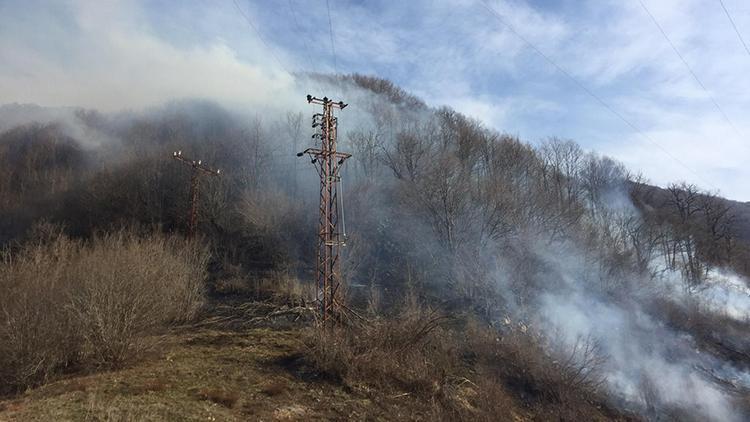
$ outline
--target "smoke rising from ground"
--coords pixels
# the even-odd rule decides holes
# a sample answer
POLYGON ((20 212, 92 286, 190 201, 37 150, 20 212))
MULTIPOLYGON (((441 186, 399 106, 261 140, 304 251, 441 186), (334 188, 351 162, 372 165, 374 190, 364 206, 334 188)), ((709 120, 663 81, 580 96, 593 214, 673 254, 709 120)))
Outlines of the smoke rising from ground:
MULTIPOLYGON (((436 286, 439 295, 449 297, 458 284, 492 273, 495 291, 482 297, 495 323, 502 316, 525 323, 548 340, 551 354, 572 351, 582 338, 598 342, 604 362, 599 369, 606 378, 606 386, 621 403, 653 419, 676 410, 715 420, 741 420, 732 398, 714 378, 748 388, 750 375, 732 362, 705 349, 690 332, 673 327, 660 312, 656 298, 686 309, 697 301, 706 312, 746 322, 750 306, 746 280, 731 273, 714 270, 700 291, 686 293, 681 273, 659 267, 662 256, 652 257, 650 272, 610 271, 615 266, 603 258, 606 247, 583 245, 583 237, 547 230, 547 219, 564 217, 533 214, 547 205, 523 190, 507 193, 516 208, 485 211, 468 200, 470 185, 449 185, 462 177, 462 164, 440 156, 455 139, 468 143, 472 136, 499 136, 447 113, 438 119, 436 111, 416 102, 406 108, 392 91, 377 92, 352 79, 338 79, 317 75, 298 76, 297 81, 275 90, 279 95, 271 99, 268 107, 186 101, 177 101, 163 107, 120 113, 108 113, 90 121, 79 109, 8 106, 0 108, 0 131, 31 122, 58 122, 66 133, 86 147, 107 149, 129 137, 137 138, 158 154, 157 167, 162 173, 171 147, 180 147, 190 135, 194 148, 205 147, 210 159, 224 165, 232 163, 237 185, 249 205, 246 213, 257 226, 277 227, 257 217, 260 202, 274 200, 278 210, 294 209, 288 203, 315 206, 318 179, 310 165, 293 154, 311 145, 309 115, 320 111, 304 104, 306 86, 338 93, 352 105, 341 112, 341 149, 355 153, 346 170, 348 226, 352 239, 348 257, 359 264, 349 276, 361 285, 401 277, 436 286), (499 223, 495 237, 475 234, 487 214, 541 219, 517 232, 514 221, 499 223), (401 145, 403 154, 416 150, 414 162, 394 163, 396 145, 401 145), (441 194, 450 200, 441 205, 454 206, 451 212, 465 217, 462 221, 434 206, 441 194), (240 152, 209 148, 213 143, 229 139, 240 152), (459 275, 454 266, 460 256, 472 264, 459 275), (457 135, 445 129, 452 117, 459 122, 457 135), (429 188, 435 179, 436 191, 420 196, 419 188, 429 188), (296 132, 289 120, 302 113, 296 132), (250 173, 268 171, 254 179, 250 173), (516 295, 520 285, 526 293, 516 295), (429 169, 430 162, 442 164, 429 169), (395 178, 395 170, 405 171, 395 178)), ((625 193, 624 180, 603 183, 600 197, 587 200, 581 223, 574 230, 591 229, 593 237, 614 236, 623 224, 637 224, 642 218, 625 193)), ((509 177, 505 185, 524 188, 536 181, 526 173, 509 177)), ((519 144, 535 160, 542 152, 519 144)), ((605 167, 617 175, 616 166, 605 161, 605 167)), ((568 179, 551 177, 563 184, 568 179)), ((515 158, 507 166, 519 164, 515 158)))
MULTIPOLYGON (((695 418, 726 421, 741 420, 733 408, 731 397, 710 379, 711 375, 741 381, 740 386, 744 388, 750 387, 744 380, 750 379, 748 372, 737 369, 701 350, 689 334, 676 332, 645 309, 650 298, 640 296, 646 292, 635 291, 627 301, 615 300, 598 293, 594 282, 602 277, 585 264, 591 260, 576 251, 575 245, 540 246, 540 253, 549 270, 543 283, 557 287, 540 295, 538 312, 528 315, 534 327, 538 327, 549 336, 558 336, 570 349, 582 338, 592 338, 598 340, 606 360, 602 367, 607 387, 630 406, 635 406, 648 417, 657 419, 665 408, 688 409, 695 418)), ((667 296, 666 300, 682 302, 682 296, 667 296)), ((727 309, 711 308, 720 313, 727 309)))

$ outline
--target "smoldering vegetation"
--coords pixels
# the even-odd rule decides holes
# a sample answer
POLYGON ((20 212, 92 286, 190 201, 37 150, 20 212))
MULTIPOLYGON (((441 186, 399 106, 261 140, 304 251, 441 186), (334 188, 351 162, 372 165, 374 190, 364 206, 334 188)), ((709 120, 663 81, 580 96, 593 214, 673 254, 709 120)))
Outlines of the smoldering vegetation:
MULTIPOLYGON (((310 364, 339 382, 403 390, 435 403, 435 415, 444 419, 491 420, 514 402, 535 418, 593 419, 639 417, 657 420, 742 420, 750 414, 748 286, 750 246, 736 233, 748 224, 718 195, 680 182, 659 190, 611 159, 582 149, 570 140, 550 139, 531 144, 490 129, 448 108, 433 109, 388 81, 356 75, 337 78, 317 74, 315 83, 336 85, 351 105, 340 117, 340 148, 354 154, 342 174, 348 239, 344 259, 347 299, 369 321, 333 331, 323 348, 320 335, 307 338, 310 364)), ((310 164, 294 155, 311 144, 308 116, 295 112, 276 114, 230 110, 208 102, 183 100, 156 110, 107 115, 88 110, 58 110, 23 120, 24 108, 4 107, 0 116, 14 116, 0 126, 0 237, 7 250, 2 275, 14 298, 43 282, 78 286, 84 276, 50 265, 39 267, 32 277, 13 266, 39 255, 41 262, 83 262, 116 233, 132 233, 112 243, 112 254, 131 243, 157 245, 164 259, 184 259, 187 250, 173 237, 185 231, 190 176, 188 169, 169 158, 176 149, 223 171, 223 177, 202 180, 199 233, 211 259, 190 259, 191 281, 207 270, 206 291, 215 298, 258 293, 257 280, 312 280, 317 216, 317 178, 310 164), (64 232, 42 243, 32 229, 42 220, 64 232), (73 257, 54 261, 60 242, 68 242, 73 257)), ((53 361, 52 367, 25 378, 7 371, 12 365, 1 360, 0 376, 20 386, 30 385, 101 352, 81 339, 85 346, 53 361)), ((12 327, 23 307, 3 299, 2 327, 12 327)), ((75 305, 78 288, 64 287, 64 293, 49 299, 75 305)), ((102 258, 100 265, 119 265, 117 259, 102 258)), ((62 319, 77 325, 79 312, 62 319)), ((41 358, 27 355, 27 367, 41 358)), ((14 334, 3 328, 3 340, 14 334)), ((119 362, 98 358, 92 362, 119 362)))

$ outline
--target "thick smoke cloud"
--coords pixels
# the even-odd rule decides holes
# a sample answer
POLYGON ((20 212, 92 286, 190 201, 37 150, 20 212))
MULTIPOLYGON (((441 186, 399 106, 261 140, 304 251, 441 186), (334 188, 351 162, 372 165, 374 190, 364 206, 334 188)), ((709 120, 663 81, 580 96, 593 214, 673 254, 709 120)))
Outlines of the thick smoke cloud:
MULTIPOLYGON (((522 240, 524 252, 530 255, 536 269, 520 267, 539 289, 533 304, 521 307, 511 297, 509 310, 503 325, 515 319, 550 342, 551 346, 563 344, 563 355, 572 351, 584 341, 595 342, 603 362, 599 369, 606 380, 604 384, 620 404, 654 420, 677 417, 701 420, 733 421, 742 419, 732 391, 750 391, 750 371, 708 349, 689 331, 680 330, 668 322, 666 306, 685 310, 691 318, 729 318, 740 323, 746 323, 750 317, 750 281, 728 270, 711 269, 700 288, 690 289, 680 273, 666 268, 663 257, 654 255, 649 270, 643 274, 627 273, 610 273, 596 251, 588 250, 572 241, 551 241, 544 237, 522 240)), ((609 220, 604 223, 615 226, 618 221, 642 218, 625 194, 617 189, 604 194, 609 220)), ((519 270, 512 257, 499 254, 496 279, 505 293, 514 289, 509 281, 519 270)), ((731 344, 733 339, 718 339, 731 344)))
MULTIPOLYGON (((728 421, 740 420, 731 404, 731 397, 709 378, 711 375, 732 380, 744 388, 750 387, 742 381, 750 379, 750 374, 704 352, 700 348, 688 334, 676 332, 644 309, 647 298, 640 296, 643 292, 634 292, 629 301, 614 300, 599 294, 591 282, 598 279, 599 274, 592 274, 592 267, 585 264, 591 260, 581 253, 574 253, 575 245, 557 245, 553 248, 539 245, 539 252, 548 269, 546 285, 556 285, 557 289, 543 293, 539 299, 538 313, 529 316, 534 322, 530 325, 538 327, 547 335, 558 336, 570 349, 581 339, 589 338, 596 339, 606 360, 602 367, 608 388, 627 405, 632 406, 649 417, 657 418, 664 409, 687 409, 700 415, 700 419, 728 421), (568 251, 560 255, 560 249, 568 251)), ((722 307, 709 295, 706 299, 717 312, 726 312, 732 308, 722 307)), ((740 294, 733 295, 723 291, 728 301, 743 300, 740 294)), ((667 300, 684 301, 683 296, 669 296, 667 300)))
MULTIPOLYGON (((259 106, 265 104, 283 106, 301 98, 293 76, 287 73, 265 53, 262 45, 250 37, 230 47, 227 41, 218 37, 206 39, 187 47, 177 45, 147 24, 150 18, 139 4, 128 2, 105 2, 72 1, 60 3, 8 2, 0 3, 0 61, 4 64, 0 70, 0 103, 20 102, 56 107, 75 106, 110 111, 161 105, 166 99, 185 98, 208 98, 229 106, 259 106)), ((230 9, 205 6, 203 17, 219 27, 225 25, 245 34, 249 31, 230 9)))
MULTIPOLYGON (((649 6, 675 40, 706 39, 706 44, 679 46, 734 121, 737 131, 731 129, 697 87, 638 5, 588 0, 573 11, 520 2, 495 1, 490 3, 535 44, 596 91, 600 89, 612 94, 605 99, 687 167, 681 166, 566 81, 563 76, 539 60, 515 37, 473 1, 448 6, 422 0, 383 7, 376 3, 344 2, 334 14, 336 36, 353 42, 338 42, 340 71, 378 72, 425 96, 431 104, 447 104, 501 129, 531 137, 556 136, 572 137, 620 159, 662 185, 679 177, 707 187, 720 187, 728 196, 743 200, 747 197, 742 157, 748 156, 748 145, 739 134, 749 132, 741 119, 746 81, 747 56, 726 26, 726 17, 712 1, 654 3, 649 6), (708 150, 705 139, 721 139, 708 150), (683 24, 708 19, 713 25, 683 24), (581 21, 592 30, 579 32, 581 21)), ((290 73, 303 69, 324 72, 334 70, 329 47, 315 31, 328 22, 324 12, 312 6, 303 19, 304 4, 296 1, 297 26, 286 6, 268 2, 238 2, 248 16, 253 17, 270 45, 265 45, 230 2, 95 2, 80 0, 50 1, 0 1, 0 104, 16 102, 116 110, 156 105, 168 98, 205 98, 243 107, 296 100, 310 92, 321 91, 313 84, 296 91, 290 73)), ((737 14, 742 7, 729 5, 737 14)))

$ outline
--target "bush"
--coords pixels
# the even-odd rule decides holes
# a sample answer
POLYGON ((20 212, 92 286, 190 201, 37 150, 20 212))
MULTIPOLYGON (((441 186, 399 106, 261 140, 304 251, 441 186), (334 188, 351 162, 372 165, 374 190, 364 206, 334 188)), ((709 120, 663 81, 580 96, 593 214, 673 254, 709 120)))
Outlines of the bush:
POLYGON ((313 283, 305 283, 283 271, 273 271, 252 275, 232 275, 228 277, 216 280, 213 285, 213 292, 222 295, 230 295, 264 301, 270 301, 281 305, 296 306, 303 306, 313 302, 315 292, 313 283))
POLYGON ((202 304, 202 289, 208 255, 205 249, 178 239, 155 234, 140 236, 131 230, 99 235, 86 242, 72 240, 60 233, 48 230, 43 236, 33 239, 15 251, 5 251, 0 266, 0 360, 0 393, 7 393, 39 383, 58 373, 78 367, 119 367, 151 348, 155 341, 148 336, 170 324, 191 319, 202 304))
POLYGON ((429 361, 442 357, 448 360, 453 357, 450 348, 450 342, 444 341, 446 333, 441 324, 446 321, 445 317, 437 313, 418 306, 406 306, 392 317, 372 320, 362 325, 350 327, 338 326, 323 330, 311 330, 306 337, 308 355, 315 367, 329 376, 351 384, 367 384, 382 387, 393 386, 410 392, 431 393, 434 388, 434 382, 450 369, 449 361, 438 363, 429 361))
POLYGON ((359 325, 331 327, 325 330, 311 330, 305 338, 307 360, 319 372, 350 387, 367 391, 371 387, 395 393, 395 397, 410 395, 431 405, 434 420, 448 420, 493 421, 504 416, 509 420, 521 414, 544 420, 602 420, 608 417, 602 413, 608 408, 599 389, 602 379, 598 374, 602 359, 594 341, 582 338, 572 350, 561 353, 531 334, 513 331, 503 332, 471 320, 451 319, 408 300, 394 315, 374 319, 359 325))
POLYGON ((79 335, 66 304, 67 289, 62 274, 64 266, 73 259, 75 244, 65 238, 60 238, 52 244, 29 247, 17 254, 4 253, 0 269, 0 373, 0 393, 44 381, 52 373, 76 362, 80 351, 79 335))
POLYGON ((603 399, 601 388, 604 380, 600 370, 607 359, 602 353, 597 342, 591 338, 579 338, 572 347, 566 346, 559 340, 551 341, 520 330, 507 330, 502 333, 474 324, 470 324, 465 333, 465 349, 474 361, 476 366, 487 378, 501 380, 507 388, 526 401, 528 405, 537 405, 542 413, 552 413, 558 416, 566 415, 575 420, 590 420, 591 403, 603 399))

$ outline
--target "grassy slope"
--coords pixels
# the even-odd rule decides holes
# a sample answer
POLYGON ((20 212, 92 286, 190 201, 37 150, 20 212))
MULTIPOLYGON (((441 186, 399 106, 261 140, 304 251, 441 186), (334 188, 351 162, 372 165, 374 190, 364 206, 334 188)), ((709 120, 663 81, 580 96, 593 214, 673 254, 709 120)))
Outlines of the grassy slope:
MULTIPOLYGON (((357 391, 319 377, 300 362, 300 327, 272 328, 219 328, 217 324, 209 324, 202 327, 182 327, 165 336, 161 351, 126 369, 67 378, 31 390, 20 396, 0 401, 0 421, 67 420, 219 420, 430 420, 430 406, 398 391, 374 391, 363 387, 357 391)), ((515 417, 509 412, 509 420, 520 419, 515 417)))
POLYGON ((408 398, 390 399, 386 396, 372 397, 345 390, 334 384, 308 376, 295 362, 299 346, 299 330, 276 330, 261 328, 238 332, 212 329, 198 329, 172 334, 165 338, 164 352, 153 356, 129 369, 61 380, 30 391, 20 397, 0 402, 0 420, 197 420, 360 419, 383 419, 396 417, 419 418, 423 407, 408 398))
MULTIPOLYGON (((362 385, 352 385, 327 379, 305 364, 301 357, 305 347, 301 341, 304 324, 289 322, 296 317, 273 305, 257 303, 219 304, 196 325, 176 328, 164 336, 160 351, 125 369, 107 372, 73 376, 31 390, 17 397, 0 399, 0 421, 97 420, 120 421, 160 420, 213 421, 254 420, 262 421, 285 420, 435 420, 434 403, 395 388, 387 391, 362 385), (286 316, 272 320, 264 317, 276 313, 286 316)), ((504 394, 501 414, 494 415, 493 420, 506 421, 545 420, 553 416, 523 402, 522 397, 504 394)), ((620 415, 601 409, 595 420, 618 419, 620 415)))

